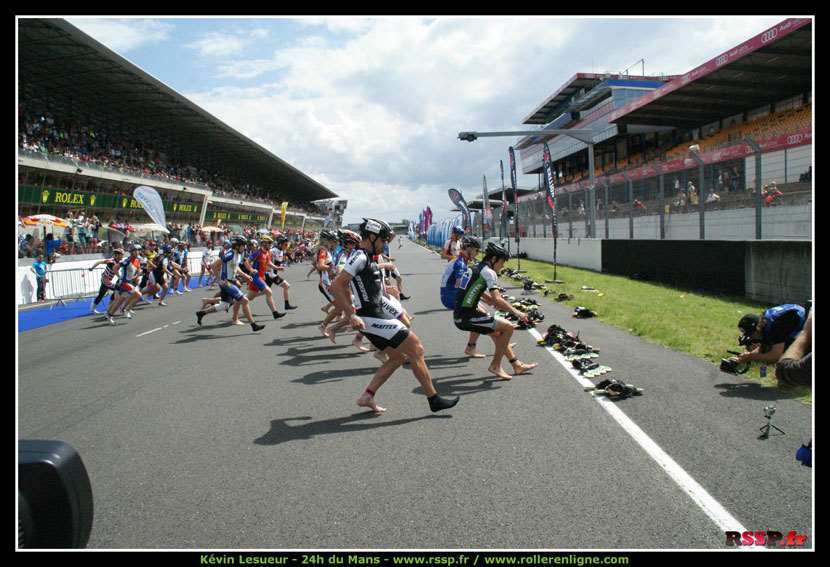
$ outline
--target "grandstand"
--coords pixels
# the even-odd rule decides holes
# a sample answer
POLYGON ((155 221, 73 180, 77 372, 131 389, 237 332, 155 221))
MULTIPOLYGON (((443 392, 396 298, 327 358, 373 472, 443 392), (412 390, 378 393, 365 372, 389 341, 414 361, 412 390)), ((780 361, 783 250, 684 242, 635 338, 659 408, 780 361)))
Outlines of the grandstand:
POLYGON ((129 198, 136 185, 150 185, 160 192, 169 220, 201 225, 220 223, 234 230, 247 225, 279 228, 281 202, 288 201, 286 227, 313 229, 322 225, 326 217, 310 202, 320 199, 333 199, 337 195, 62 19, 18 19, 19 95, 18 120, 18 214, 50 213, 61 217, 76 209, 126 223, 147 218, 140 206, 129 198))
MULTIPOLYGON (((777 232, 779 238, 802 238, 810 234, 802 229, 809 225, 812 196, 812 19, 788 19, 680 76, 631 78, 578 73, 523 120, 527 124, 546 124, 545 128, 585 128, 594 130, 596 218, 645 216, 670 214, 704 210, 742 209, 755 206, 758 186, 766 199, 766 187, 775 183, 782 196, 764 205, 793 205, 789 224, 803 227, 796 232, 777 232), (755 152, 743 139, 750 138, 761 147, 761 176, 756 180, 755 152), (698 165, 689 154, 694 145, 705 165, 702 179, 698 165)), ((585 236, 589 228, 573 227, 573 219, 585 220, 589 196, 588 145, 568 137, 542 134, 518 140, 523 174, 542 174, 542 142, 548 142, 558 186, 560 218, 570 222, 568 235, 585 236)), ((523 197, 529 225, 543 223, 533 196, 523 197)), ((633 230, 620 230, 616 237, 633 237, 633 230)), ((613 238, 615 231, 605 222, 605 236, 613 238)))

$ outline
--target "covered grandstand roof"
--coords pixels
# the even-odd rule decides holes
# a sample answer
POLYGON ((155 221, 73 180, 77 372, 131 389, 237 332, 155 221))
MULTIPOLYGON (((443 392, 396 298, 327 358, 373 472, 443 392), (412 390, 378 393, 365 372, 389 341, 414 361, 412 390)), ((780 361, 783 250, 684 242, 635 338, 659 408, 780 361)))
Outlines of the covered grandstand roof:
POLYGON ((581 90, 589 91, 605 80, 616 80, 665 81, 667 77, 650 77, 587 73, 577 73, 572 77, 554 93, 546 98, 544 102, 523 119, 523 124, 536 124, 543 125, 548 123, 564 112, 568 101, 581 90))
POLYGON ((223 122, 150 75, 63 20, 19 18, 18 23, 19 100, 42 105, 57 117, 75 117, 106 130, 113 125, 157 145, 157 149, 188 164, 210 171, 235 175, 249 183, 263 187, 288 200, 303 201, 338 197, 333 192, 223 122))
POLYGON ((649 94, 611 113, 608 120, 617 124, 643 124, 679 127, 695 127, 755 108, 776 102, 791 95, 812 90, 812 19, 804 18, 786 20, 681 76, 649 94))

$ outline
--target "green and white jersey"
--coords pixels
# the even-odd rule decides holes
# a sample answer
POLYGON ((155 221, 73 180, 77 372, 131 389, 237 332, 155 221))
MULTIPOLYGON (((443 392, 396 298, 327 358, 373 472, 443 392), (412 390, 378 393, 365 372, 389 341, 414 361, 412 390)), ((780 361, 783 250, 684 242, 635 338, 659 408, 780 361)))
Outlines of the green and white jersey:
POLYGON ((497 274, 491 267, 482 261, 473 268, 468 267, 466 271, 459 281, 454 313, 455 317, 473 316, 477 314, 477 307, 482 295, 497 286, 498 282, 497 274))

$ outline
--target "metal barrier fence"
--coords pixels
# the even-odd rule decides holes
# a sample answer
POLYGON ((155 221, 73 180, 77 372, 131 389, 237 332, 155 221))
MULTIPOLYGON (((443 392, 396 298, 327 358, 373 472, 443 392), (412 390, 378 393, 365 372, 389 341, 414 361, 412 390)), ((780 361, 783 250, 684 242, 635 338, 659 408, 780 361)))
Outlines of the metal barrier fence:
POLYGON ((48 270, 46 274, 47 281, 46 288, 46 300, 66 300, 77 299, 97 294, 101 284, 101 278, 104 271, 104 267, 96 267, 92 272, 88 269, 80 269, 48 270))
MULTIPOLYGON (((64 301, 84 298, 97 295, 100 288, 102 275, 105 268, 99 265, 91 271, 87 268, 61 269, 47 270, 46 276, 47 280, 45 291, 46 300, 55 300, 64 301)), ((198 277, 201 273, 201 255, 197 258, 188 257, 188 267, 191 277, 198 277)))

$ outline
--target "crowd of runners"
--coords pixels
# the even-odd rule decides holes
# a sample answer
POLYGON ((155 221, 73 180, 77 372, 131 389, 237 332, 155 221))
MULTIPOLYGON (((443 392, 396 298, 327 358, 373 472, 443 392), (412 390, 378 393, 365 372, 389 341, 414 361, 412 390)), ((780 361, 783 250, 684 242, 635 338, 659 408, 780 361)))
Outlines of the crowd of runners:
MULTIPOLYGON (((287 264, 311 260, 306 279, 316 272, 323 301, 319 332, 334 343, 339 332, 354 331, 353 345, 359 352, 371 353, 381 364, 356 403, 379 414, 387 411, 374 400, 379 390, 398 368, 406 364, 418 380, 433 412, 453 407, 460 399, 439 396, 424 359, 425 348, 413 329, 413 317, 401 303, 410 299, 404 292, 404 282, 389 248, 396 235, 387 222, 366 218, 357 231, 323 229, 315 245, 291 242, 284 236, 263 235, 258 240, 237 235, 225 240, 216 250, 211 242, 202 254, 200 274, 191 274, 188 245, 173 239, 163 243, 149 241, 113 251, 111 258, 97 262, 91 269, 104 264, 100 290, 90 307, 96 313, 106 294, 113 293, 104 315, 112 325, 117 317, 133 318, 135 304, 156 302, 165 307, 170 297, 191 292, 190 285, 214 291, 212 295, 201 298, 201 307, 194 314, 199 327, 210 314, 228 313, 231 325, 243 325, 242 315, 253 332, 263 331, 265 325, 255 320, 250 304, 261 296, 276 320, 298 307, 290 302, 290 284, 283 276, 287 264), (282 311, 273 294, 282 292, 282 311)), ((482 246, 479 240, 456 226, 441 255, 448 263, 440 282, 440 302, 451 311, 454 327, 468 335, 463 352, 473 360, 487 357, 476 348, 479 335, 489 336, 495 345, 488 371, 503 381, 528 372, 537 365, 519 361, 510 342, 515 327, 511 322, 488 314, 486 306, 514 314, 519 321, 528 318, 500 296, 497 275, 510 256, 500 244, 488 243, 481 262, 475 263, 482 246), (506 356, 512 372, 506 372, 501 363, 506 356)))

